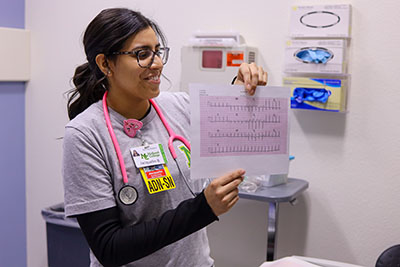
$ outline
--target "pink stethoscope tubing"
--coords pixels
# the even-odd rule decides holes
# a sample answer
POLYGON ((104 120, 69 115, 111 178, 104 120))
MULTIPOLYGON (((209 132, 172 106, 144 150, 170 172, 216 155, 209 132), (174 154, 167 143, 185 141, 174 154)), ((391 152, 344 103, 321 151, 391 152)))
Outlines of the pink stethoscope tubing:
POLYGON ((111 122, 109 115, 108 110, 106 99, 107 97, 108 91, 106 91, 103 96, 103 110, 106 122, 107 127, 114 146, 117 156, 122 174, 124 184, 128 184, 128 179, 126 171, 126 169, 123 157, 116 137, 112 127, 111 122))
POLYGON ((150 101, 150 102, 153 106, 158 114, 158 115, 164 126, 168 132, 169 136, 170 136, 168 142, 168 147, 173 158, 175 160, 177 157, 175 150, 173 146, 173 142, 175 139, 180 141, 190 150, 191 150, 190 143, 183 137, 179 135, 176 135, 167 122, 165 118, 160 109, 156 103, 153 99, 148 100, 150 101))
MULTIPOLYGON (((128 179, 125 165, 124 161, 117 139, 113 130, 111 122, 108 111, 107 103, 107 99, 108 91, 106 91, 103 96, 103 110, 106 122, 107 127, 115 149, 123 178, 124 185, 128 183, 128 179)), ((169 125, 166 120, 160 109, 154 100, 150 98, 150 102, 155 109, 161 121, 169 134, 168 147, 172 156, 175 161, 177 157, 175 150, 173 146, 173 140, 177 140, 181 141, 190 151, 190 144, 184 137, 175 134, 175 133, 169 125)))

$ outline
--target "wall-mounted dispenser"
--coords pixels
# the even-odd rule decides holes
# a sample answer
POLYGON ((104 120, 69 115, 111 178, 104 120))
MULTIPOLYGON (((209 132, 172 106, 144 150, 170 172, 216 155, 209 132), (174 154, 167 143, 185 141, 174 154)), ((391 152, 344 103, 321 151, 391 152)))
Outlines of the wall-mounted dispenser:
POLYGON ((286 42, 285 53, 284 72, 283 85, 291 88, 291 109, 299 109, 318 110, 338 112, 345 112, 347 108, 347 98, 350 76, 347 69, 348 47, 350 42, 351 18, 351 5, 318 5, 314 6, 293 6, 291 12, 290 30, 289 35, 292 38, 286 42))
POLYGON ((298 109, 319 110, 335 112, 342 112, 346 111, 347 79, 335 79, 299 77, 285 77, 283 80, 283 85, 291 88, 291 109, 298 109))
POLYGON ((183 46, 181 50, 181 61, 182 65, 181 78, 181 91, 188 91, 188 84, 205 82, 210 83, 221 83, 225 84, 230 83, 233 77, 237 75, 238 68, 242 62, 253 63, 257 63, 257 56, 258 52, 256 48, 248 46, 241 42, 241 37, 237 32, 215 33, 211 33, 197 32, 189 41, 189 45, 183 46))
POLYGON ((296 39, 287 41, 285 51, 285 55, 284 72, 291 73, 308 73, 331 74, 342 74, 346 73, 346 60, 345 62, 346 41, 340 39, 318 40, 312 40, 296 39))
POLYGON ((343 5, 339 5, 293 6, 291 11, 290 30, 290 38, 350 38, 351 26, 350 22, 351 10, 351 6, 344 4, 343 5))

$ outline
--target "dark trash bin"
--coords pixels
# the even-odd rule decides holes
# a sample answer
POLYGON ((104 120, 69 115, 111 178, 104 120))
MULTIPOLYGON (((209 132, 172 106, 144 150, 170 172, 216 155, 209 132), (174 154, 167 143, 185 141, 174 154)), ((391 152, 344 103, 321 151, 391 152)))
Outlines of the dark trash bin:
POLYGON ((60 203, 42 210, 42 215, 46 222, 47 242, 48 264, 49 267, 87 267, 90 265, 89 250, 88 244, 82 233, 78 223, 75 218, 65 218, 64 204, 60 203))

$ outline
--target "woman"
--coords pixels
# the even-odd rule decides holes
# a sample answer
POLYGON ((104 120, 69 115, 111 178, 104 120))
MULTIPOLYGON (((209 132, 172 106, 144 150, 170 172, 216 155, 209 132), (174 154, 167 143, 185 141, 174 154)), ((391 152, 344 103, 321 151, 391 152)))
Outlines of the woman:
MULTIPOLYGON (((70 121, 65 128, 63 169, 66 215, 76 217, 91 249, 91 266, 214 266, 210 256, 208 242, 204 227, 216 220, 218 216, 228 211, 238 200, 238 186, 243 179, 244 169, 234 170, 221 177, 215 179, 203 190, 201 181, 190 181, 190 145, 175 140, 176 162, 168 151, 168 131, 160 118, 164 116, 169 125, 178 135, 188 138, 189 124, 188 112, 189 108, 188 97, 185 93, 160 93, 159 87, 163 66, 167 61, 169 52, 164 36, 156 24, 139 13, 123 8, 105 9, 96 16, 86 29, 83 41, 88 62, 77 67, 73 80, 76 87, 70 96, 68 103, 70 121), (150 164, 151 160, 161 161, 157 164, 150 164), (148 148, 152 149, 152 153, 143 153, 148 148), (147 155, 157 155, 151 159, 147 155), (161 113, 156 112, 159 106, 161 113)), ((240 67, 235 84, 246 83, 248 92, 253 95, 257 85, 265 85, 267 77, 265 71, 255 65, 244 64, 240 67)))

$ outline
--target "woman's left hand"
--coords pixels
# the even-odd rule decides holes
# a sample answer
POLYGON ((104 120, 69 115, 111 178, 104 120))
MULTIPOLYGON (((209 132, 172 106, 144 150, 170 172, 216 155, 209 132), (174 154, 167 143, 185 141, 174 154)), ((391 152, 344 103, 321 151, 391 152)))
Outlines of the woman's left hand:
POLYGON ((263 70, 262 66, 258 66, 254 63, 249 64, 247 63, 242 63, 239 68, 236 80, 235 80, 234 84, 244 84, 246 89, 249 94, 250 95, 254 95, 256 88, 259 84, 263 86, 267 84, 268 76, 267 72, 263 70))

